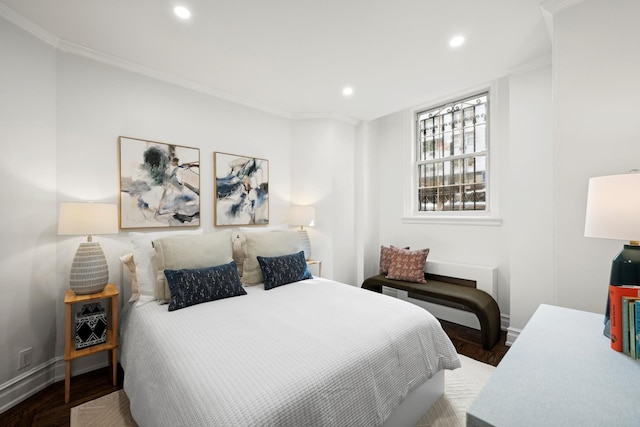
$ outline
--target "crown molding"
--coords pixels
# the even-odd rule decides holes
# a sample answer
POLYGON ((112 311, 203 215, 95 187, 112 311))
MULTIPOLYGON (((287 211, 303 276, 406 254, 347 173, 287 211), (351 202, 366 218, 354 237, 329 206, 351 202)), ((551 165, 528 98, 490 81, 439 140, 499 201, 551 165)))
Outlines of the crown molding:
POLYGON ((112 66, 188 89, 209 95, 251 108, 265 112, 288 119, 292 118, 291 114, 285 111, 244 98, 186 79, 145 66, 77 44, 64 40, 60 40, 57 48, 61 51, 73 54, 112 66))
POLYGON ((554 15, 577 4, 582 2, 584 0, 547 0, 542 2, 540 6, 543 17, 551 40, 553 40, 553 23, 554 15))
POLYGON ((511 76, 515 76, 530 72, 535 70, 552 64, 552 60, 551 55, 546 55, 537 59, 517 66, 510 69, 508 73, 511 76))
POLYGON ((14 11, 3 3, 0 3, 0 15, 15 25, 55 48, 57 48, 60 39, 26 18, 14 11))
POLYGON ((361 121, 332 113, 292 113, 253 101, 186 79, 145 66, 93 49, 59 38, 45 30, 11 9, 4 4, 0 2, 0 15, 17 26, 60 51, 72 54, 128 71, 178 86, 225 100, 254 109, 288 119, 302 120, 307 119, 330 119, 354 126, 358 125, 361 121))
POLYGON ((322 119, 333 120, 347 124, 352 126, 356 126, 362 121, 356 119, 332 113, 293 113, 290 118, 294 120, 318 120, 322 119))
POLYGON ((209 95, 257 110, 288 119, 292 118, 291 113, 268 105, 263 104, 201 84, 167 73, 163 72, 96 50, 59 38, 55 36, 0 2, 0 15, 10 22, 60 51, 73 54, 112 66, 149 77, 191 90, 209 95))
POLYGON ((582 2, 584 0, 547 0, 541 3, 541 7, 546 10, 553 14, 554 14, 571 7, 577 4, 582 2))

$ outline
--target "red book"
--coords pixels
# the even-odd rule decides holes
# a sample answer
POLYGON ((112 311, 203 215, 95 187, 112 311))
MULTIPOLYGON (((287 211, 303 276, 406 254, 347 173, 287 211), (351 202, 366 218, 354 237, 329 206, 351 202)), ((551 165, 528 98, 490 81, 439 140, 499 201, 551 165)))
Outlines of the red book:
POLYGON ((622 297, 640 297, 640 286, 632 285, 624 285, 618 286, 610 285, 609 291, 610 293, 610 320, 611 328, 610 332, 611 342, 611 348, 617 351, 622 352, 623 349, 622 328, 622 297))

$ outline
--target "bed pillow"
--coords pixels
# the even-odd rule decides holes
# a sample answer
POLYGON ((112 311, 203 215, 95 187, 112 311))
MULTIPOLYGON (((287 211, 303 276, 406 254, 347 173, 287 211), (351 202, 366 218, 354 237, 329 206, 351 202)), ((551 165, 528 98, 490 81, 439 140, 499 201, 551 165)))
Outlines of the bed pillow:
POLYGON ((196 269, 164 270, 171 296, 169 302, 168 311, 173 311, 206 302, 248 294, 243 287, 238 275, 236 263, 232 261, 227 264, 212 267, 196 269))
POLYGON ((232 236, 233 258, 235 260, 238 267, 239 276, 242 277, 244 268, 244 261, 246 258, 246 238, 244 237, 245 233, 257 233, 277 231, 288 231, 290 227, 286 224, 279 225, 273 225, 249 227, 238 227, 239 232, 234 229, 232 236))
POLYGON ((283 285, 303 280, 312 279, 313 277, 310 272, 305 258, 304 251, 293 254, 275 257, 268 257, 256 256, 264 279, 264 288, 267 290, 283 285))
POLYGON ((388 273, 386 276, 387 279, 408 281, 418 283, 426 283, 424 276, 424 270, 426 259, 430 249, 410 250, 395 248, 391 248, 391 256, 388 273))
POLYGON ((302 250, 301 242, 296 231, 274 231, 263 233, 245 233, 246 245, 245 251, 246 257, 244 263, 242 281, 244 285, 249 286, 263 282, 263 276, 256 256, 269 257, 273 257, 297 253, 302 250))
POLYGON ((164 270, 205 268, 209 266, 227 264, 233 261, 232 253, 231 228, 223 231, 205 234, 198 236, 175 236, 154 240, 153 244, 156 254, 157 272, 156 291, 155 296, 159 303, 168 303, 171 295, 164 270))
POLYGON ((120 260, 125 267, 129 273, 130 277, 130 297, 128 301, 129 302, 137 301, 139 297, 139 292, 137 280, 136 269, 133 253, 129 253, 124 255, 120 257, 120 260))
POLYGON ((138 305, 155 299, 157 273, 157 269, 155 257, 155 251, 151 241, 169 236, 184 235, 203 235, 203 229, 197 229, 195 230, 184 230, 169 232, 168 231, 147 233, 137 232, 129 232, 131 242, 134 262, 136 267, 136 276, 139 292, 138 305))
MULTIPOLYGON (((391 248, 397 248, 392 245, 388 247, 381 245, 380 250, 379 273, 380 274, 387 275, 391 258, 391 248)), ((405 247, 404 249, 409 250, 409 247, 405 247)))

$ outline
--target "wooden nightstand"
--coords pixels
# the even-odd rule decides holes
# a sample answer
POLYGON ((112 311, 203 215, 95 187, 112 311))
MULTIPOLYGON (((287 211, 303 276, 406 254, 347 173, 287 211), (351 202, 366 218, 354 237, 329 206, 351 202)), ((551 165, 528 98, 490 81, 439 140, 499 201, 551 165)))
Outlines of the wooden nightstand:
POLYGON ((109 351, 109 362, 112 369, 113 386, 117 385, 117 363, 118 297, 119 293, 114 284, 107 284, 102 292, 84 295, 79 295, 71 290, 67 290, 65 295, 64 302, 66 305, 66 329, 65 352, 64 358, 66 363, 65 388, 65 403, 69 403, 70 397, 70 387, 71 361, 78 358, 104 351, 109 351), (72 313, 72 304, 88 302, 100 299, 110 299, 110 314, 107 319, 107 323, 106 342, 93 346, 80 349, 75 349, 75 322, 72 313))
POLYGON ((322 261, 318 260, 311 260, 311 259, 306 261, 308 266, 314 265, 318 265, 318 276, 321 277, 322 277, 322 261))

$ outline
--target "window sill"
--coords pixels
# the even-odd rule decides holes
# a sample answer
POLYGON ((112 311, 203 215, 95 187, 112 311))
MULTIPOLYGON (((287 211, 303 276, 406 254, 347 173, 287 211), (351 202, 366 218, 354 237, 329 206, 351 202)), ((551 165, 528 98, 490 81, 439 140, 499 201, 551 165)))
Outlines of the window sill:
POLYGON ((446 215, 420 216, 417 215, 413 216, 402 216, 402 223, 407 224, 429 224, 452 225, 466 225, 489 226, 501 226, 503 221, 501 217, 481 216, 460 216, 446 215))

